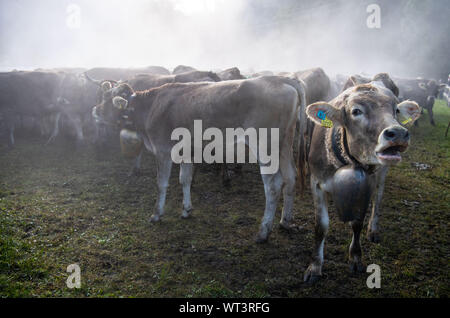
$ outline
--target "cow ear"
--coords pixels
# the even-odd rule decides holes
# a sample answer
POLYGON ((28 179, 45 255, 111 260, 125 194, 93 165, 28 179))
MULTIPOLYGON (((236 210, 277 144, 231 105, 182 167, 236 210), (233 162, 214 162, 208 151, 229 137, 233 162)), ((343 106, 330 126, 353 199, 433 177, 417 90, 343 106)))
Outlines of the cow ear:
POLYGON ((407 100, 397 105, 398 113, 397 118, 399 122, 403 125, 407 125, 411 124, 419 118, 421 114, 421 110, 419 105, 415 102, 410 100, 407 100))
POLYGON ((128 101, 125 99, 119 96, 117 96, 113 98, 113 104, 116 108, 121 110, 126 108, 128 104, 128 101))
POLYGON ((105 92, 111 89, 112 88, 112 84, 108 81, 106 81, 102 83, 101 86, 102 90, 105 92))
POLYGON ((336 108, 329 104, 325 102, 317 102, 308 106, 306 110, 307 115, 315 124, 320 125, 327 128, 331 128, 335 124, 341 124, 342 122, 341 116, 341 112, 336 108))

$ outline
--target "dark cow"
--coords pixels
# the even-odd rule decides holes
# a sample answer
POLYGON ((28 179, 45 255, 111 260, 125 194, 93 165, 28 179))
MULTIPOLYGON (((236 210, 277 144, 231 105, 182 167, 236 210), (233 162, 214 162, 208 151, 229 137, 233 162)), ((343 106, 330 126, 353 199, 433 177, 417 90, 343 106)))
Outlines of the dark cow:
POLYGON ((399 88, 400 92, 399 97, 402 100, 412 100, 416 102, 423 108, 427 110, 429 118, 431 125, 435 125, 433 114, 433 109, 435 98, 437 98, 439 91, 439 87, 438 83, 434 80, 420 79, 415 79, 393 78, 399 88))
POLYGON ((366 213, 371 200, 373 205, 381 200, 378 187, 384 184, 384 180, 379 180, 381 168, 398 163, 401 159, 401 153, 405 151, 409 144, 409 131, 399 123, 399 114, 406 114, 413 122, 419 111, 419 107, 415 102, 405 101, 399 104, 397 98, 391 90, 385 87, 382 81, 375 81, 366 84, 362 84, 351 87, 329 102, 318 102, 308 106, 306 112, 308 116, 317 126, 314 130, 308 160, 311 176, 311 188, 315 204, 315 241, 312 261, 305 273, 304 280, 312 283, 322 275, 323 255, 324 245, 329 223, 328 210, 328 199, 332 198, 340 219, 351 224, 353 231, 353 238, 349 250, 349 255, 352 271, 363 271, 364 267, 361 258, 360 235, 366 213))
MULTIPOLYGON (((304 89, 298 81, 282 77, 274 76, 243 80, 226 81, 217 83, 174 83, 141 92, 134 92, 128 84, 121 84, 113 89, 113 95, 119 95, 95 107, 92 113, 106 121, 115 122, 126 112, 129 119, 134 123, 137 132, 144 142, 146 148, 154 155, 157 162, 157 180, 159 196, 155 210, 150 220, 154 222, 158 221, 164 212, 165 201, 172 163, 172 147, 177 143, 171 136, 176 128, 184 128, 192 134, 194 127, 194 120, 202 120, 203 128, 213 127, 225 133, 228 128, 256 129, 267 128, 279 128, 279 168, 274 171, 264 171, 268 164, 260 163, 266 198, 266 207, 258 236, 260 242, 267 240, 272 228, 275 213, 282 190, 284 201, 281 223, 282 226, 289 226, 294 197, 295 179, 296 170, 293 159, 292 148, 298 111, 304 112, 305 100, 304 89)), ((180 182, 183 188, 183 204, 182 217, 188 217, 192 210, 190 194, 193 166, 190 159, 181 161, 180 170, 180 182)))
POLYGON ((225 70, 218 73, 217 74, 222 81, 230 80, 234 80, 245 79, 245 78, 237 67, 233 67, 225 70))
POLYGON ((92 119, 91 114, 92 105, 94 105, 99 102, 98 89, 97 85, 91 81, 88 80, 83 74, 63 73, 59 73, 61 80, 58 89, 58 93, 56 105, 56 117, 53 131, 47 142, 47 144, 53 141, 58 136, 60 128, 60 120, 62 119, 75 134, 77 143, 80 144, 84 141, 84 137, 83 126, 92 119))
POLYGON ((188 66, 182 65, 178 65, 173 69, 172 74, 180 74, 188 72, 197 71, 195 68, 188 66))
POLYGON ((13 146, 15 142, 14 137, 14 132, 17 125, 25 118, 30 118, 41 127, 41 133, 44 133, 44 126, 45 119, 54 114, 56 108, 57 90, 60 82, 60 78, 57 73, 47 72, 21 71, 0 73, 0 113, 3 122, 2 126, 8 135, 8 145, 13 146))
MULTIPOLYGON (((373 203, 371 207, 371 215, 368 223, 367 236, 368 240, 374 243, 380 243, 380 232, 378 227, 381 202, 384 190, 384 184, 389 168, 388 166, 384 166, 377 171, 376 176, 377 183, 376 194, 374 194, 373 203)), ((347 88, 365 83, 371 83, 389 89, 397 98, 399 94, 399 89, 387 73, 379 73, 372 78, 372 80, 358 75, 351 76, 346 83, 347 88)), ((420 106, 414 113, 414 109, 399 108, 398 121, 404 126, 409 126, 420 117, 420 106)))

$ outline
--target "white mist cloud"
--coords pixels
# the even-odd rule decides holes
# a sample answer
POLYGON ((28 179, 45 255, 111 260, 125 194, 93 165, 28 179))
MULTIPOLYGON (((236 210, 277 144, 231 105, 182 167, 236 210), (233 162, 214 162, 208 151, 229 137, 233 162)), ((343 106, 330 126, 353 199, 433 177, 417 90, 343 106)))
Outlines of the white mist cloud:
MULTIPOLYGON (((431 55, 436 54, 433 45, 445 39, 445 33, 436 33, 428 38, 429 45, 416 46, 423 38, 423 30, 431 30, 429 16, 435 14, 430 1, 400 0, 393 2, 386 0, 318 0, 314 2, 287 0, 135 0, 127 2, 120 0, 20 0, 10 1, 0 0, 0 69, 30 69, 38 67, 93 67, 98 66, 121 67, 160 65, 171 69, 179 64, 190 65, 200 69, 213 70, 236 66, 243 70, 254 70, 295 71, 320 65, 329 73, 373 73, 384 71, 410 75, 416 74, 418 69, 425 69, 431 55), (367 29, 367 5, 374 2, 381 4, 382 29, 367 29), (407 19, 403 16, 405 8, 414 13, 407 19), (400 25, 399 20, 409 22, 406 26, 400 25), (421 13, 424 17, 415 19, 421 13)), ((443 1, 441 6, 434 10, 438 13, 449 7, 443 1)))

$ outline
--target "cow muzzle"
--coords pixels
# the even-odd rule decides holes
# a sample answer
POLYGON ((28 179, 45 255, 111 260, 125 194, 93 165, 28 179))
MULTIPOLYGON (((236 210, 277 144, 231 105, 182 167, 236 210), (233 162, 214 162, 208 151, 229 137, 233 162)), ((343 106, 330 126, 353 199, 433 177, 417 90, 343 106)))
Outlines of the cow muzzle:
POLYGON ((378 145, 376 148, 376 155, 381 164, 396 164, 402 160, 401 153, 405 151, 408 147, 410 138, 409 133, 407 129, 401 126, 395 125, 396 126, 391 126, 383 130, 380 135, 378 145))

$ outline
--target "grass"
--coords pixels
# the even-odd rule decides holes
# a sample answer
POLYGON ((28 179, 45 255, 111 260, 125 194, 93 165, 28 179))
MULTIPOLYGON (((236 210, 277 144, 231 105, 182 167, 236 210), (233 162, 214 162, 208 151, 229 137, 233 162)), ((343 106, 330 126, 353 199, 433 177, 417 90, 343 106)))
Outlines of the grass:
POLYGON ((118 147, 100 150, 89 147, 77 150, 69 144, 60 143, 45 147, 40 139, 19 137, 16 148, 10 151, 0 147, 0 297, 9 297, 449 297, 449 276, 450 146, 449 137, 443 137, 450 118, 450 110, 439 99, 434 107, 436 127, 429 126, 427 113, 423 116, 418 127, 411 127, 412 144, 402 163, 390 170, 387 180, 380 224, 382 231, 382 244, 372 244, 362 237, 363 259, 366 264, 374 263, 381 266, 381 289, 368 289, 365 282, 369 274, 350 275, 347 264, 347 251, 351 238, 351 228, 338 220, 334 211, 330 212, 331 223, 325 250, 324 278, 313 286, 303 284, 302 279, 312 251, 314 218, 310 191, 295 200, 294 216, 299 229, 288 234, 275 228, 267 244, 257 245, 254 241, 265 204, 262 182, 255 165, 244 165, 242 177, 236 176, 228 189, 223 187, 219 176, 212 166, 202 165, 196 171, 192 192, 194 209, 192 219, 181 220, 182 191, 178 181, 178 166, 172 172, 165 215, 159 224, 151 224, 149 220, 156 197, 154 158, 147 154, 143 159, 143 174, 140 178, 126 176, 131 164, 120 156, 118 147), (82 289, 66 288, 67 266, 74 263, 80 264, 82 289), (416 170, 412 162, 431 164, 430 170, 416 170))

